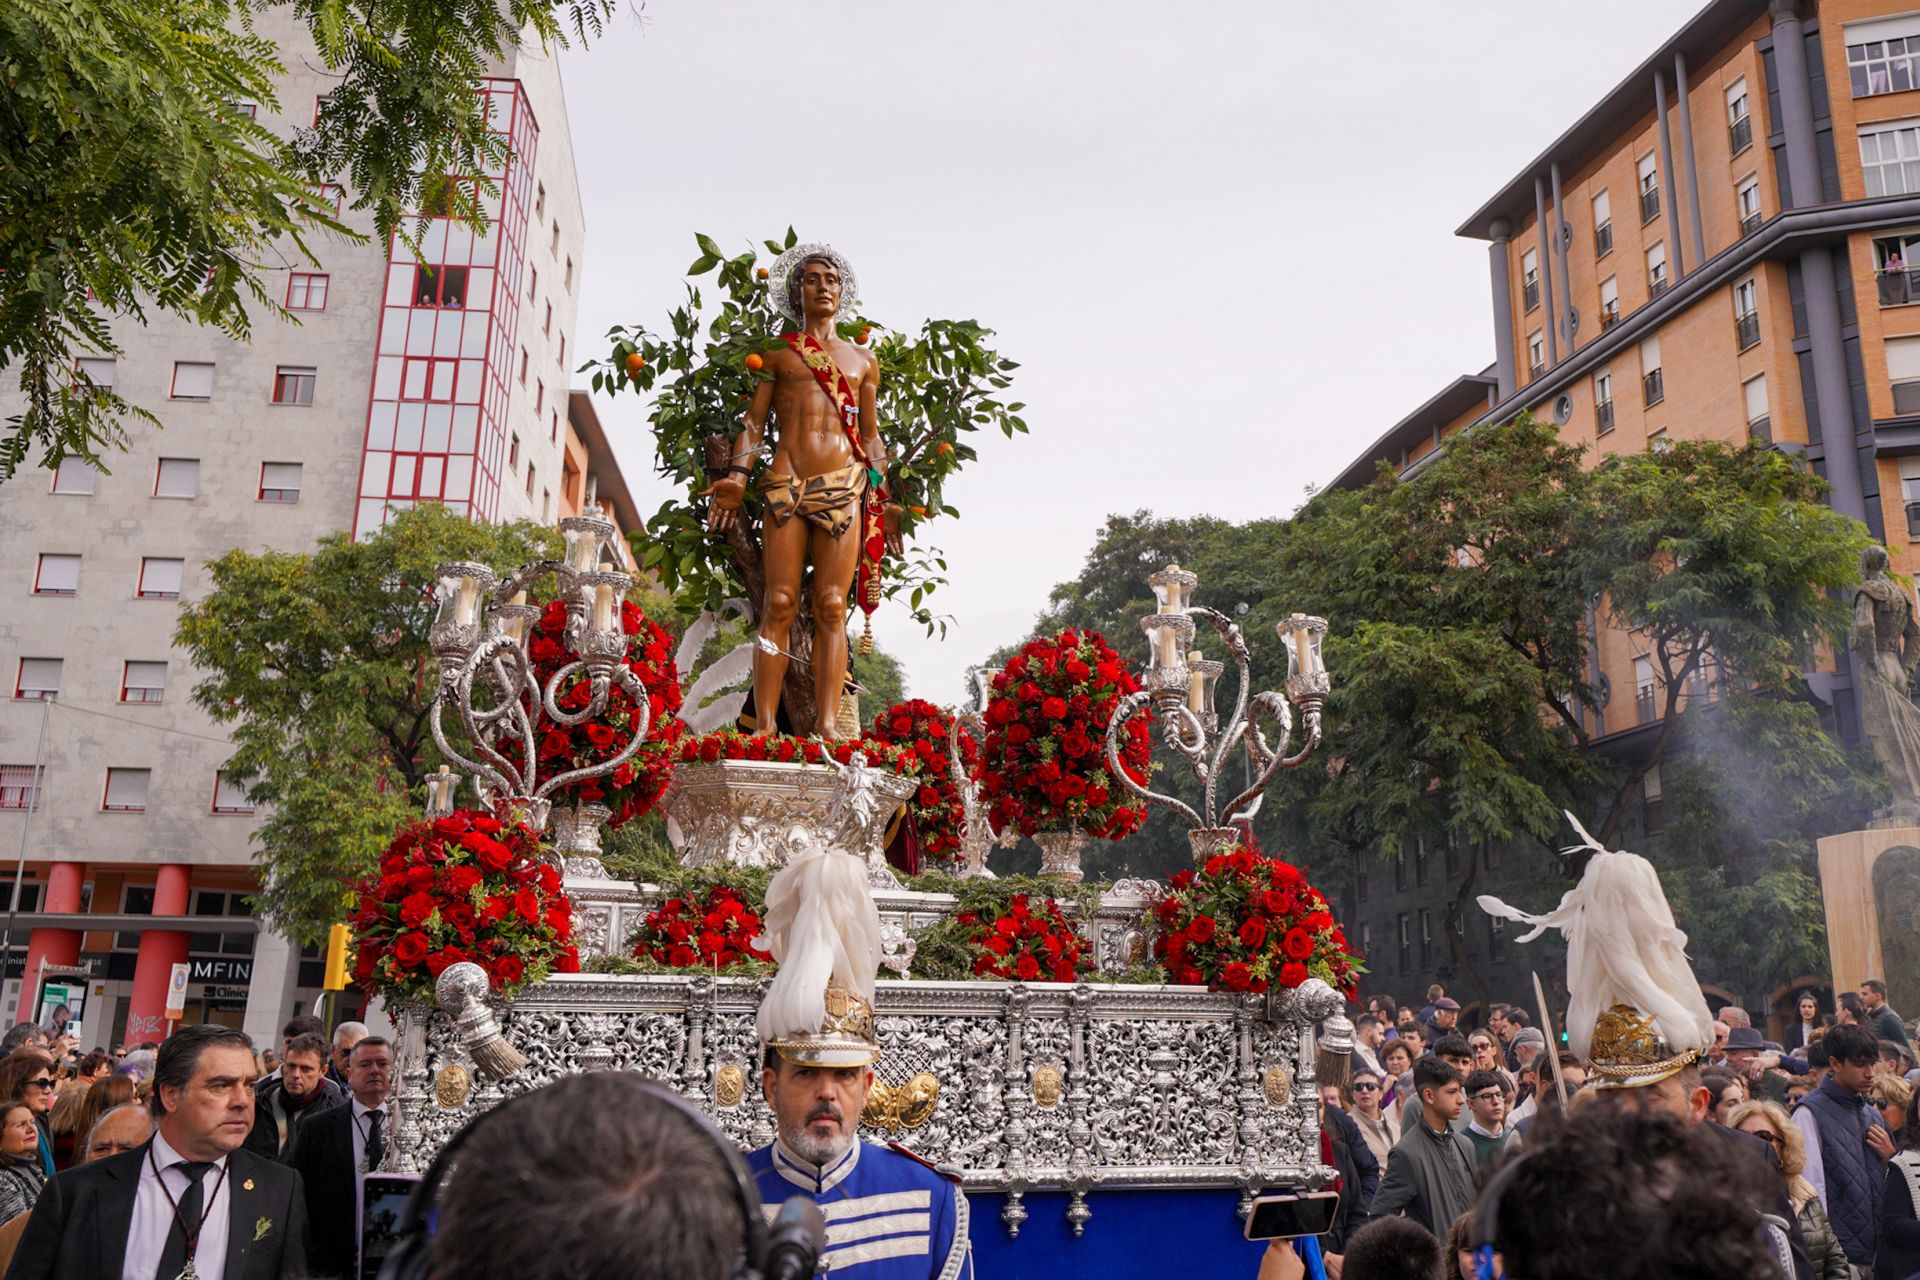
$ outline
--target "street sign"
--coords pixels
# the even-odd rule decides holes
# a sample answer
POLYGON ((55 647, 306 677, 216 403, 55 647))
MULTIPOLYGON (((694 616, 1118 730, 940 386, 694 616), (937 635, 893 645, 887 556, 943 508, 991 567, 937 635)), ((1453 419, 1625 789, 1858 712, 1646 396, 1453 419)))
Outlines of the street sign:
POLYGON ((172 966, 170 977, 167 1004, 163 1015, 168 1019, 177 1022, 185 1017, 186 993, 191 973, 191 965, 187 963, 177 963, 172 966))

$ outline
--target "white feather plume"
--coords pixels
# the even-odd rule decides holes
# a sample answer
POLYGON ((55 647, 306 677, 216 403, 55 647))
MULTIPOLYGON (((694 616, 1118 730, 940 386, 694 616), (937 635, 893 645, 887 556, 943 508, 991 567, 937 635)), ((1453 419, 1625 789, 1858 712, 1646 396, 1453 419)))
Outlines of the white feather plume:
POLYGON ((762 1042, 819 1029, 826 1016, 825 993, 830 981, 872 1002, 881 952, 879 918, 867 881, 865 860, 817 841, 811 843, 772 879, 766 894, 765 928, 760 942, 780 966, 757 1014, 757 1031, 762 1042))
POLYGON ((1535 927, 1518 941, 1530 942, 1550 926, 1561 931, 1568 945, 1567 984, 1570 996, 1567 1018, 1568 1046, 1579 1059, 1589 1055, 1592 1032, 1599 1015, 1615 1004, 1627 1004, 1650 1018, 1675 1052, 1709 1047, 1713 1039, 1712 1016, 1685 954, 1686 934, 1678 929, 1654 865, 1634 852, 1606 850, 1569 812, 1567 819, 1584 842, 1562 851, 1594 850, 1579 883, 1546 915, 1532 915, 1485 894, 1476 901, 1494 917, 1526 922, 1535 927))

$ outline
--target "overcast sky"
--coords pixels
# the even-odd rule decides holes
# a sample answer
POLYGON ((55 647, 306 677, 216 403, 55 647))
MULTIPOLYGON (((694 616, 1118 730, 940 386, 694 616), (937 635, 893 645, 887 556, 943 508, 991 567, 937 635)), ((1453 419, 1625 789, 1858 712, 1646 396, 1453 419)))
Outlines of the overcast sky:
MULTIPOLYGON (((587 226, 578 349, 594 354, 613 323, 664 325, 702 230, 733 253, 794 228, 846 252, 859 274, 865 313, 909 332, 930 316, 979 319, 1013 360, 1031 436, 981 441, 981 459, 948 486, 962 519, 935 523, 924 537, 947 551, 954 584, 934 601, 956 621, 945 642, 927 638, 900 613, 878 615, 879 642, 903 660, 914 696, 959 701, 966 666, 1026 631, 1053 584, 1076 574, 1106 514, 1137 509, 1240 520, 1285 514, 1443 384, 1492 361, 1486 246, 1451 230, 1676 28, 1695 6, 1664 0, 1613 0, 1602 23, 1589 5, 1518 0, 1370 4, 1363 24, 1352 6, 1215 0, 1203 5, 977 0, 970 4, 648 0, 642 17, 623 10, 603 40, 562 57, 587 226)), ((645 401, 633 394, 598 405, 643 512, 670 495, 653 474, 645 401)))

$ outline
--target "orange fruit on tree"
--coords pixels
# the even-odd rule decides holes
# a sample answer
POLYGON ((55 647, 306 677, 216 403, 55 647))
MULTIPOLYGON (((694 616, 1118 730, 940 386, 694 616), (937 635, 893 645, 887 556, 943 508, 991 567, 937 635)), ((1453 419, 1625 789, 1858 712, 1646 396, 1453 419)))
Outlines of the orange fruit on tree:
POLYGON ((645 360, 639 352, 633 352, 628 355, 625 362, 626 371, 629 377, 637 379, 640 373, 645 366, 645 360))
POLYGON ((860 331, 857 338, 857 342, 862 345, 868 344, 870 328, 863 327, 860 331))
POLYGON ((769 269, 765 267, 761 267, 756 270, 756 275, 758 279, 765 280, 769 278, 769 269))
POLYGON ((745 359, 745 365, 748 370, 753 371, 758 371, 764 366, 764 359, 757 353, 750 353, 745 359))
POLYGON ((910 506, 909 510, 918 517, 925 517, 927 513, 925 507, 921 506, 910 506))
POLYGON ((936 453, 943 456, 951 455, 955 452, 953 444, 945 442, 941 442, 936 448, 936 453))

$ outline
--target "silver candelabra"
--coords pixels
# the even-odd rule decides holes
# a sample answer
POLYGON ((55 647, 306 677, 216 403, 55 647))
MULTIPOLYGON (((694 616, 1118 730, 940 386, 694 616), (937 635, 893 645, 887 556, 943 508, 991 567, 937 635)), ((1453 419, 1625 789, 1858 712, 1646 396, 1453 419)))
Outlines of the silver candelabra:
MULTIPOLYGON (((600 558, 618 534, 615 525, 603 516, 592 514, 561 519, 566 559, 530 562, 501 579, 485 565, 457 561, 438 566, 437 615, 429 637, 441 671, 430 722, 434 740, 444 756, 474 776, 481 798, 494 807, 518 809, 535 830, 545 830, 555 790, 612 772, 633 757, 649 733, 650 705, 646 688, 624 661, 629 643, 622 622, 622 602, 634 579, 600 558), (604 714, 613 687, 626 691, 634 705, 628 740, 606 759, 540 779, 538 743, 542 725, 577 726, 604 714), (541 685, 528 652, 530 633, 542 610, 526 603, 526 587, 549 574, 557 578, 567 617, 563 640, 571 659, 541 685), (558 705, 557 694, 583 672, 591 693, 585 706, 569 712, 558 705), (450 745, 443 720, 451 705, 474 753, 470 756, 450 745), (499 750, 502 741, 515 741, 520 749, 518 765, 499 750)), ((432 802, 444 806, 447 799, 436 793, 432 802)))
POLYGON ((1112 776, 1143 800, 1169 808, 1186 820, 1196 862, 1241 840, 1278 769, 1299 766, 1321 742, 1321 707, 1331 688, 1321 653, 1327 622, 1296 612, 1276 626, 1289 660, 1284 695, 1270 691, 1252 693, 1250 650, 1238 625, 1224 613, 1190 603, 1198 576, 1174 564, 1148 577, 1159 605, 1156 612, 1140 620, 1150 644, 1150 657, 1142 678, 1143 688, 1123 699, 1109 726, 1104 747, 1112 776), (1205 790, 1202 810, 1132 779, 1119 760, 1127 723, 1151 704, 1160 719, 1162 744, 1185 759, 1205 790), (1225 663, 1204 658, 1193 643, 1201 620, 1214 629, 1238 670, 1240 684, 1235 709, 1223 726, 1214 705, 1215 688, 1225 663), (1243 741, 1251 765, 1245 787, 1222 807, 1218 802, 1223 767, 1243 741), (1294 754, 1284 754, 1294 735, 1292 707, 1300 710, 1305 739, 1294 754), (1277 750, 1270 746, 1257 718, 1263 710, 1278 724, 1277 750))

